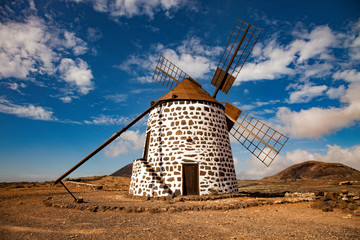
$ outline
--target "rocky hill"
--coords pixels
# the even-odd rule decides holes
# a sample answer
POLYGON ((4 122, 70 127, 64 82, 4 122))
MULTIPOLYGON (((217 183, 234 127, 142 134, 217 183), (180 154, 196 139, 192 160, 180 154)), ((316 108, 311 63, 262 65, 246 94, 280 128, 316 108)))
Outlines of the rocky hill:
POLYGON ((272 176, 263 178, 262 181, 283 181, 306 180, 356 180, 360 180, 360 171, 339 163, 330 163, 315 161, 308 161, 293 165, 276 174, 272 176))
POLYGON ((132 173, 132 163, 129 164, 118 170, 110 175, 111 176, 129 177, 131 177, 132 173))

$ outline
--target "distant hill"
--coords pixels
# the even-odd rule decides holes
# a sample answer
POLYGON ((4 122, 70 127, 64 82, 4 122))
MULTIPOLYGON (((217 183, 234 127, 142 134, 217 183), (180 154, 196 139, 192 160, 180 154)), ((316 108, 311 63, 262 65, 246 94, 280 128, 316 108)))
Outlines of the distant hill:
POLYGON ((272 176, 263 178, 262 180, 267 181, 282 181, 305 180, 311 180, 320 179, 327 180, 325 179, 338 180, 360 180, 360 171, 339 163, 330 163, 315 161, 307 161, 305 162, 293 165, 276 174, 272 176))
POLYGON ((132 173, 132 163, 129 164, 118 170, 110 175, 111 176, 116 176, 127 177, 131 177, 132 173))

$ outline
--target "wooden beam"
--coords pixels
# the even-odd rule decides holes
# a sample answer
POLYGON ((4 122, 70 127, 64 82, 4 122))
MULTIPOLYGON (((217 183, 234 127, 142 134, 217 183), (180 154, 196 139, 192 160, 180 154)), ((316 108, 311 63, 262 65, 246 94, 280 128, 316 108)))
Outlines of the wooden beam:
POLYGON ((277 151, 262 139, 260 138, 255 134, 249 130, 247 128, 236 121, 227 114, 225 114, 228 118, 240 127, 242 128, 251 135, 255 138, 261 142, 266 146, 278 154, 279 152, 277 151))
POLYGON ((180 83, 180 81, 179 81, 173 77, 163 70, 156 66, 156 70, 157 69, 166 75, 170 78, 178 83, 180 83))
POLYGON ((61 176, 55 181, 55 184, 59 183, 63 179, 79 167, 87 161, 104 148, 132 126, 153 109, 165 101, 160 101, 155 103, 149 108, 131 122, 126 126, 118 132, 116 133, 100 146, 87 156, 79 162, 69 170, 61 176))

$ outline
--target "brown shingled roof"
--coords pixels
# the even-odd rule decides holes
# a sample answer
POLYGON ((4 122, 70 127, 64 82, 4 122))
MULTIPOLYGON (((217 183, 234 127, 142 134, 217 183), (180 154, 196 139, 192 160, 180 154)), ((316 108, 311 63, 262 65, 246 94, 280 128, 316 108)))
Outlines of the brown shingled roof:
POLYGON ((175 87, 161 98, 157 101, 168 100, 199 100, 213 102, 220 104, 220 102, 219 102, 211 96, 204 90, 202 89, 200 84, 194 80, 192 79, 185 79, 175 87))

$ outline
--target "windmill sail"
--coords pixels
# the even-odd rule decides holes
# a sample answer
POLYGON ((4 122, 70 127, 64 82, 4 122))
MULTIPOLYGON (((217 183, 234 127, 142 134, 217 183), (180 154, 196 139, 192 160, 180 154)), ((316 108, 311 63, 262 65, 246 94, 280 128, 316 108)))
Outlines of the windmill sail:
POLYGON ((179 83, 184 79, 189 77, 189 75, 179 68, 174 64, 164 57, 164 56, 160 55, 153 77, 153 80, 170 89, 171 90, 179 83))
POLYGON ((234 123, 229 133, 246 148, 256 157, 268 167, 273 161, 289 138, 264 123, 254 118, 248 114, 228 103, 226 103, 225 108, 225 113, 228 119, 234 123))
POLYGON ((246 61, 263 30, 239 20, 237 20, 233 30, 223 53, 211 83, 213 85, 217 88, 213 96, 216 97, 217 92, 220 90, 227 94, 232 85, 246 61))

